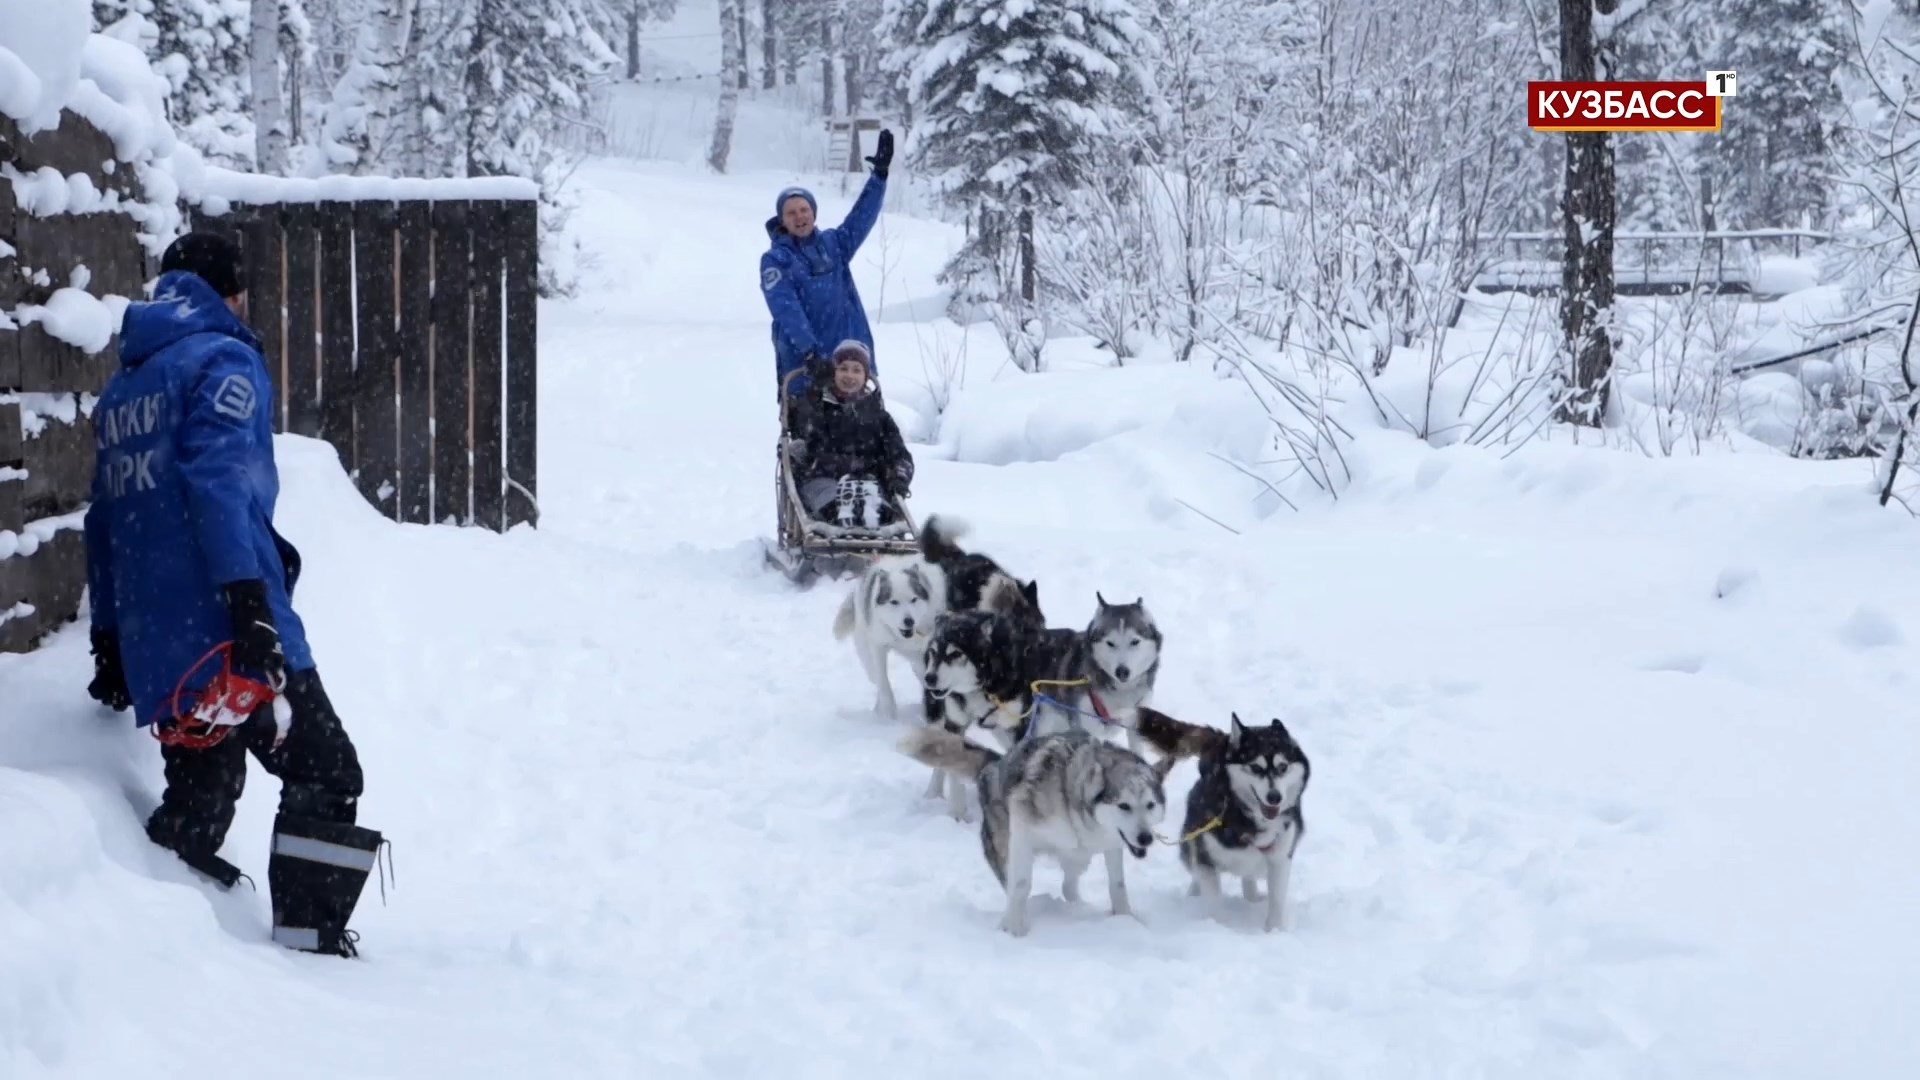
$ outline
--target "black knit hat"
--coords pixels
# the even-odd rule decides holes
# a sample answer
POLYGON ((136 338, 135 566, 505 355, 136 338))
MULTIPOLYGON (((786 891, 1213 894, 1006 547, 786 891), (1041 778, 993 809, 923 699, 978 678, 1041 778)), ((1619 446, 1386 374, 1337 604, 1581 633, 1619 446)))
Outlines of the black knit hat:
POLYGON ((203 279, 223 298, 233 297, 247 289, 241 253, 237 245, 227 238, 216 234, 195 232, 184 235, 175 240, 164 253, 160 267, 161 273, 177 270, 187 271, 203 279))

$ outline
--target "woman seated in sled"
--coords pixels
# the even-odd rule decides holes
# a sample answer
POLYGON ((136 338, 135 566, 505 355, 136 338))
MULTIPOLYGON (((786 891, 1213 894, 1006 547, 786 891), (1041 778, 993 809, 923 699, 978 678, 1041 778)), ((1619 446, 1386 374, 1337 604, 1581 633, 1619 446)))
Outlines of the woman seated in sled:
POLYGON ((836 346, 829 367, 809 373, 812 387, 795 405, 789 429, 789 452, 798 493, 807 512, 815 521, 850 530, 881 530, 896 522, 892 501, 907 499, 915 465, 896 422, 888 413, 877 391, 869 388, 869 352, 860 341, 849 339, 836 346))

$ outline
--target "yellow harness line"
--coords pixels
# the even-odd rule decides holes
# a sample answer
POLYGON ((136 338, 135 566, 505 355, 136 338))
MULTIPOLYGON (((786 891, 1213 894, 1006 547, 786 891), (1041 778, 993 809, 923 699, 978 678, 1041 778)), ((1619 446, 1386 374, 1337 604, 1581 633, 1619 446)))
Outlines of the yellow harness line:
POLYGON ((1219 827, 1224 824, 1224 815, 1216 815, 1212 820, 1176 839, 1170 839, 1157 833, 1155 837, 1165 844, 1176 845, 1190 841, 1196 837, 1219 827))
MULTIPOLYGON (((1070 680, 1043 679, 1032 681, 1029 685, 1030 691, 1036 692, 1040 686, 1058 686, 1063 687, 1088 685, 1091 680, 1087 678, 1070 680)), ((983 696, 995 710, 1000 710, 1007 704, 990 693, 982 692, 983 696)), ((1022 720, 1028 719, 1036 705, 1030 704, 1027 708, 1015 718, 1022 720)))

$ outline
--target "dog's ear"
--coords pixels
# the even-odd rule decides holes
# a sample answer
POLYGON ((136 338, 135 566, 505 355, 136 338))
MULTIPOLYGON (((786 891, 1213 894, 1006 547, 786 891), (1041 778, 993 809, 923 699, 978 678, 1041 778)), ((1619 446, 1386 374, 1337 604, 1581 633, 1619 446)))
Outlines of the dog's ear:
POLYGON ((1239 746, 1247 730, 1236 713, 1230 713, 1231 719, 1231 727, 1228 742, 1229 747, 1235 748, 1239 746))
POLYGON ((1037 586, 1037 578, 1021 584, 1021 592, 1031 606, 1038 608, 1037 586))
POLYGON ((1171 770, 1179 762, 1176 754, 1165 754, 1158 760, 1152 763, 1150 767, 1160 782, 1164 784, 1171 770))
POLYGON ((1103 610, 1112 606, 1106 602, 1103 595, 1097 590, 1096 597, 1098 607, 1103 610))
POLYGON ((1143 595, 1136 598, 1136 600, 1129 606, 1137 608, 1140 608, 1144 606, 1144 597, 1143 595))

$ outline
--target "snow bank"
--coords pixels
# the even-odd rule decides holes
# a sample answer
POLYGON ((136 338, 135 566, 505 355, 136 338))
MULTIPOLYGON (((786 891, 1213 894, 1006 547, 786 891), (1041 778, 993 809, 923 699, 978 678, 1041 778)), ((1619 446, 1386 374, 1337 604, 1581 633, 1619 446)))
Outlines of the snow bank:
POLYGON ((1133 432, 1155 432, 1244 463, 1256 460, 1270 443, 1268 418, 1243 386, 1190 366, 1131 367, 1101 371, 1022 373, 957 391, 939 426, 936 453, 949 460, 991 465, 1052 461, 1133 432))
POLYGON ((81 76, 81 55, 91 31, 92 17, 90 0, 13 0, 0 6, 0 110, 16 120, 24 133, 55 127, 81 76))

